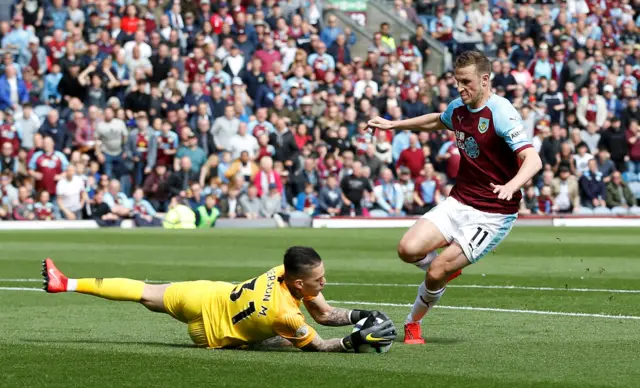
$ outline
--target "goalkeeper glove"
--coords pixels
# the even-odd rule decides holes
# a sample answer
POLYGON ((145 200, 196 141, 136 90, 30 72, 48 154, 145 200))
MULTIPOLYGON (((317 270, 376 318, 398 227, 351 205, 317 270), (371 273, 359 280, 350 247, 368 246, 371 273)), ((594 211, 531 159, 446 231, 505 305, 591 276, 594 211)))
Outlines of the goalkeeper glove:
POLYGON ((377 311, 373 311, 364 323, 362 329, 347 336, 342 339, 341 344, 345 350, 350 350, 356 348, 365 343, 386 345, 392 342, 396 337, 396 329, 394 324, 390 319, 385 319, 382 323, 374 325, 377 317, 385 317, 383 314, 377 311))
POLYGON ((370 315, 375 313, 376 317, 380 317, 385 320, 390 320, 390 319, 385 313, 375 310, 371 311, 365 310, 359 310, 355 309, 357 310, 352 310, 350 314, 350 323, 355 324, 361 320, 368 317, 370 315))
POLYGON ((350 316, 350 321, 352 324, 356 324, 358 322, 362 319, 368 317, 371 313, 372 315, 372 311, 364 310, 359 310, 355 309, 351 311, 350 316))

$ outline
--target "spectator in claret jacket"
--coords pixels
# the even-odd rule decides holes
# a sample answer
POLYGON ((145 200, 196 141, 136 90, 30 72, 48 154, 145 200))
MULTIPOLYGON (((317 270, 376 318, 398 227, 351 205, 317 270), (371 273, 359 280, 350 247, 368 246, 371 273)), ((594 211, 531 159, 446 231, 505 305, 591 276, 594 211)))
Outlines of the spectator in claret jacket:
POLYGON ((626 134, 629 152, 628 171, 629 172, 637 175, 633 178, 636 180, 640 179, 638 176, 640 172, 640 127, 639 123, 635 119, 630 121, 626 134))
POLYGON ((328 49, 327 53, 333 57, 336 63, 336 66, 339 68, 343 65, 351 64, 352 60, 351 51, 344 34, 340 34, 332 44, 326 46, 330 48, 328 49))
POLYGON ((60 152, 54 150, 54 146, 53 139, 49 136, 44 137, 44 150, 34 153, 28 163, 29 174, 36 179, 36 188, 38 191, 45 190, 54 195, 56 194, 56 183, 63 175, 62 173, 66 170, 68 163, 66 156, 60 152))
POLYGON ((595 122, 598 127, 602 127, 607 117, 607 105, 605 100, 602 96, 598 94, 598 86, 593 84, 589 86, 588 95, 581 98, 578 103, 576 114, 579 123, 585 128, 589 122, 595 122))
POLYGON ((418 140, 418 136, 412 133, 409 138, 409 147, 401 152, 397 162, 396 163, 396 170, 403 166, 408 168, 411 172, 411 175, 413 179, 417 178, 420 174, 424 165, 424 155, 422 149, 418 140))
POLYGON ((169 189, 168 185, 169 181, 169 175, 166 165, 156 165, 154 171, 148 175, 144 183, 143 188, 145 196, 156 210, 162 212, 166 212, 169 201, 169 189))
POLYGON ((148 118, 146 112, 139 112, 136 116, 136 123, 137 127, 130 132, 126 146, 126 152, 133 164, 134 174, 134 182, 136 186, 141 186, 144 180, 144 176, 149 174, 153 169, 155 165, 157 157, 157 138, 149 124, 148 118))

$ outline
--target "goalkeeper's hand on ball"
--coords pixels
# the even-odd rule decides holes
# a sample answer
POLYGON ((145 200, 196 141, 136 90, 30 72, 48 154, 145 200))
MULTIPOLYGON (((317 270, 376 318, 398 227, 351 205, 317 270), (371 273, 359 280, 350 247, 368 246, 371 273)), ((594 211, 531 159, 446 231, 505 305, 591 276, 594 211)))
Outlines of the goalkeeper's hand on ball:
POLYGON ((385 320, 390 320, 390 318, 384 313, 376 310, 372 311, 366 310, 361 310, 355 309, 351 311, 350 316, 350 321, 352 324, 356 324, 358 322, 362 319, 366 318, 375 313, 375 317, 379 317, 385 320))
POLYGON ((384 314, 377 311, 372 311, 363 325, 361 330, 355 332, 343 338, 341 342, 344 348, 350 350, 356 348, 364 344, 370 344, 387 345, 393 342, 396 338, 396 329, 394 323, 384 314), (381 318, 383 320, 381 323, 375 324, 377 318, 381 318))

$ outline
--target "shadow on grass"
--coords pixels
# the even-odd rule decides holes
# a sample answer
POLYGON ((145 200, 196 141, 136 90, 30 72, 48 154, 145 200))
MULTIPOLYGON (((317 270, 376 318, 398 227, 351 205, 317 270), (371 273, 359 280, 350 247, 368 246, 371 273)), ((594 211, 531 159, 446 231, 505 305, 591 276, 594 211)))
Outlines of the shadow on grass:
POLYGON ((427 344, 450 345, 464 342, 464 340, 457 338, 428 338, 428 336, 425 340, 426 344, 427 344))
MULTIPOLYGON (((67 340, 45 339, 30 339, 21 339, 22 342, 29 343, 40 343, 44 344, 48 343, 55 344, 68 344, 111 345, 138 345, 154 347, 188 348, 197 349, 205 349, 191 344, 181 344, 157 342, 133 341, 108 341, 85 339, 71 339, 67 340)), ((255 345, 256 346, 234 349, 216 349, 216 351, 236 351, 240 350, 244 351, 261 352, 283 352, 298 351, 298 349, 292 347, 284 348, 255 345)))
POLYGON ((134 341, 107 341, 84 339, 57 340, 53 339, 48 339, 44 340, 38 339, 21 339, 21 341, 29 343, 56 343, 79 344, 98 344, 121 345, 138 345, 158 347, 188 348, 198 349, 199 348, 192 344, 184 344, 168 343, 156 342, 134 341))

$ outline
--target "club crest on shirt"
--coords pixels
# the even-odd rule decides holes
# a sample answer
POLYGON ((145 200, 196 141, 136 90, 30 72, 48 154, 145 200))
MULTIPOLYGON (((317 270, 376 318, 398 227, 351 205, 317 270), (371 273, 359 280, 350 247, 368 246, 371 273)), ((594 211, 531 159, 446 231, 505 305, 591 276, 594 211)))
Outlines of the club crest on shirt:
POLYGON ((478 127, 478 131, 482 134, 483 134, 488 130, 489 126, 490 120, 486 118, 480 118, 479 121, 478 127))

